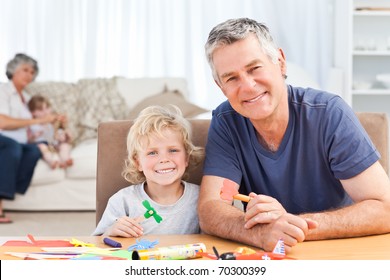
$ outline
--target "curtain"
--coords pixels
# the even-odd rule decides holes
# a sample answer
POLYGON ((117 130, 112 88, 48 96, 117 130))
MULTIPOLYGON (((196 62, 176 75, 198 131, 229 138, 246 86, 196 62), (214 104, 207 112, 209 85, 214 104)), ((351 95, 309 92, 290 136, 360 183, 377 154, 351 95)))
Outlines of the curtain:
MULTIPOLYGON (((229 18, 248 17, 267 24, 279 46, 284 50, 287 60, 299 65, 309 72, 320 85, 324 86, 329 69, 332 65, 333 0, 146 0, 0 0, 0 66, 5 70, 6 63, 18 52, 23 52, 37 59, 40 67, 40 73, 36 81, 58 81, 73 82, 83 78, 88 78, 122 76, 130 78, 137 77, 156 77, 167 76, 187 78, 191 101, 206 108, 212 109, 225 98, 213 81, 204 53, 204 47, 209 31, 217 24, 229 18)), ((0 82, 6 82, 6 75, 0 75, 0 82)))

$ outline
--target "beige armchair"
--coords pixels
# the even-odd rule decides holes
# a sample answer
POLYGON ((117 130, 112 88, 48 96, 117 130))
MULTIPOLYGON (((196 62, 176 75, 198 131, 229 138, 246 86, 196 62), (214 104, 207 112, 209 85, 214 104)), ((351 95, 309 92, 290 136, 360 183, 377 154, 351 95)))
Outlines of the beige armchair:
MULTIPOLYGON (((121 175, 126 155, 126 139, 128 131, 132 123, 131 121, 113 121, 111 122, 101 123, 98 128, 98 144, 97 167, 96 212, 96 223, 98 223, 105 209, 109 197, 120 189, 131 184, 125 180, 121 175)), ((374 113, 357 113, 358 117, 382 156, 380 162, 388 173, 388 124, 386 114, 374 113)), ((191 120, 193 132, 193 141, 195 145, 204 147, 206 142, 210 120, 191 120)), ((200 184, 202 176, 202 164, 196 168, 197 169, 192 171, 188 181, 193 183, 200 184)))

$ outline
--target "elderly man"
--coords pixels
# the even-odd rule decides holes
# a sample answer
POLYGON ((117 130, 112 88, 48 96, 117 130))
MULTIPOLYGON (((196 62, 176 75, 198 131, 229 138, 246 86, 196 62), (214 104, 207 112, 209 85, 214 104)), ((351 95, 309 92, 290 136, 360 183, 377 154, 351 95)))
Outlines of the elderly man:
POLYGON ((200 224, 204 232, 271 250, 279 238, 283 239, 289 251, 298 241, 359 236, 390 232, 390 184, 388 176, 378 161, 380 156, 350 107, 338 96, 318 90, 293 87, 285 83, 287 73, 285 56, 282 50, 276 46, 266 26, 250 19, 242 18, 225 21, 212 29, 205 47, 207 58, 212 70, 214 80, 228 99, 214 110, 209 132, 204 171, 198 207, 200 224), (251 199, 243 212, 231 206, 231 201, 222 201, 220 194, 223 184, 230 184, 241 193, 249 195, 251 199))

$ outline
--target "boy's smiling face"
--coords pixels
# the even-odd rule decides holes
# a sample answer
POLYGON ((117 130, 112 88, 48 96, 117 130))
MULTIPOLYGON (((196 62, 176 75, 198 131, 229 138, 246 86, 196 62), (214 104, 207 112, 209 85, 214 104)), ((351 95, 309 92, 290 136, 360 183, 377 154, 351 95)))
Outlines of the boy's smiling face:
POLYGON ((188 157, 183 142, 181 134, 175 130, 166 129, 162 131, 163 137, 155 135, 147 139, 146 138, 142 140, 144 149, 138 153, 137 158, 138 166, 138 170, 143 172, 147 180, 149 187, 151 184, 162 185, 170 185, 178 182, 179 184, 188 164, 188 157))

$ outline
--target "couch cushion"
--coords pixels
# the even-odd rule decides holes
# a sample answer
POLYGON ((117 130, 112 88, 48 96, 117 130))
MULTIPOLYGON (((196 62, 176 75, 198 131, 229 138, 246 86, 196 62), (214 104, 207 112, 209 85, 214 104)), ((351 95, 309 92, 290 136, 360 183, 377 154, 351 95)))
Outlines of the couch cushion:
POLYGON ((97 139, 88 139, 90 140, 83 141, 72 150, 73 166, 66 169, 66 177, 69 179, 92 179, 96 178, 97 154, 97 139))
POLYGON ((31 187, 38 187, 44 185, 55 183, 59 182, 65 179, 65 173, 63 169, 58 169, 52 170, 47 163, 42 160, 39 160, 35 168, 33 177, 31 183, 31 187))
POLYGON ((166 89, 166 90, 158 94, 153 95, 143 100, 130 110, 128 117, 130 119, 136 118, 140 111, 147 107, 151 105, 158 105, 165 106, 171 104, 175 105, 181 109, 183 116, 187 118, 191 118, 200 114, 207 112, 207 110, 187 101, 183 95, 180 91, 176 90, 171 91, 166 89))
POLYGON ((71 155, 73 159, 74 165, 64 170, 59 168, 52 170, 47 163, 42 160, 39 160, 34 172, 31 184, 32 187, 38 187, 44 185, 56 183, 62 181, 66 179, 96 179, 97 153, 97 139, 91 139, 84 141, 78 145, 72 150, 71 155))

